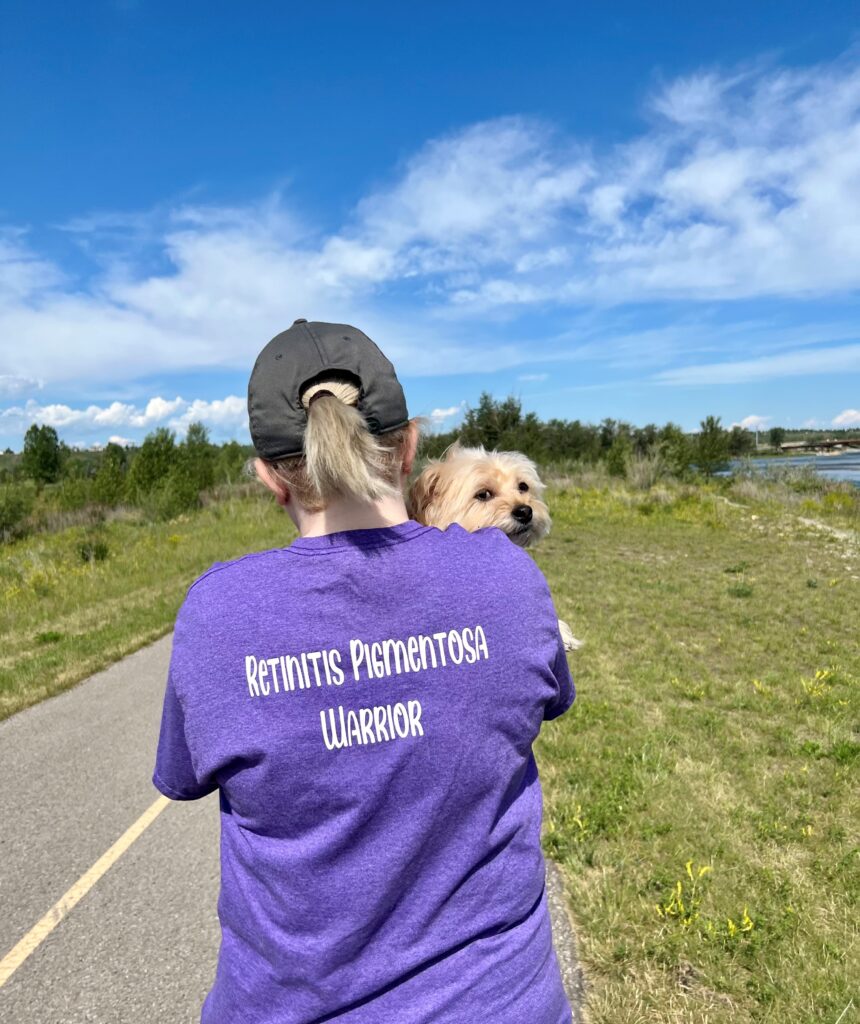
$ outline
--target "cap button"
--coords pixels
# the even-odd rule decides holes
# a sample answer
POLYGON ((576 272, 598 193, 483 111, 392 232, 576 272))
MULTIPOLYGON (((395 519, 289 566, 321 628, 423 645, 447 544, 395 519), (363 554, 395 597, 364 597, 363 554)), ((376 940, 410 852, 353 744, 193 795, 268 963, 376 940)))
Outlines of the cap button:
POLYGON ((299 318, 294 321, 293 326, 300 324, 303 324, 308 322, 306 318, 299 318))

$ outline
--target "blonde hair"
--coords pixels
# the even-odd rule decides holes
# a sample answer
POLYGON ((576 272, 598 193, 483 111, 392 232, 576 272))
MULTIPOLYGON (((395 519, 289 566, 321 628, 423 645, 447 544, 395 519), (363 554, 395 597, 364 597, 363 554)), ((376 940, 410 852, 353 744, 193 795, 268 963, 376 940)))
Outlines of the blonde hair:
POLYGON ((272 461, 263 460, 273 474, 308 512, 322 512, 334 497, 348 496, 370 501, 402 495, 400 480, 402 460, 412 424, 421 430, 425 417, 415 417, 405 426, 380 434, 373 434, 357 407, 360 393, 358 385, 342 378, 315 381, 300 397, 307 415, 302 454, 272 461), (331 393, 310 401, 316 393, 323 390, 331 393))

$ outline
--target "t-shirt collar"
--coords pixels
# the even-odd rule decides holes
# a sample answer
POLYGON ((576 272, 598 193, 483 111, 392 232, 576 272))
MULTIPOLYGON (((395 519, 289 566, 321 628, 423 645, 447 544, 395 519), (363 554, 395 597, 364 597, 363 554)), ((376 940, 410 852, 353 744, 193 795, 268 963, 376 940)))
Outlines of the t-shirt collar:
POLYGON ((296 537, 287 549, 299 553, 311 553, 349 547, 358 547, 362 548, 395 544, 408 540, 432 528, 410 519, 390 526, 343 530, 321 535, 296 537))

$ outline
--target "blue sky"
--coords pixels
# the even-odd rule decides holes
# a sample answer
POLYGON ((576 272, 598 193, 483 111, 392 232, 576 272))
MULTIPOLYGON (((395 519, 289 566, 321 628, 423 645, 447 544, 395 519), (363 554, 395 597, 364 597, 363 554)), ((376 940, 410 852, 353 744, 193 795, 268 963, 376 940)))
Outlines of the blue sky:
POLYGON ((854 4, 723 3, 717 12, 662 3, 424 4, 156 2, 6 3, 0 18, 0 444, 18 450, 30 422, 51 423, 70 445, 141 439, 153 427, 204 420, 216 440, 247 440, 246 378, 260 348, 297 317, 354 323, 369 333, 396 365, 412 414, 430 416, 439 430, 453 427, 482 391, 516 395, 542 418, 677 423, 690 430, 708 413, 728 424, 860 426, 860 30, 854 4))

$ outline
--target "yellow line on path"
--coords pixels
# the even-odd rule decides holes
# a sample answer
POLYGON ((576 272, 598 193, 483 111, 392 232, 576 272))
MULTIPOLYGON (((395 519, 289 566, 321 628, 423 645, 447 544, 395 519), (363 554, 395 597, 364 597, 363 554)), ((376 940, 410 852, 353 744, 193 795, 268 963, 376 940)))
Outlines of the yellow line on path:
POLYGON ((15 971, 22 964, 109 868, 133 843, 171 801, 162 794, 55 904, 43 917, 0 961, 0 988, 4 985, 15 971))

